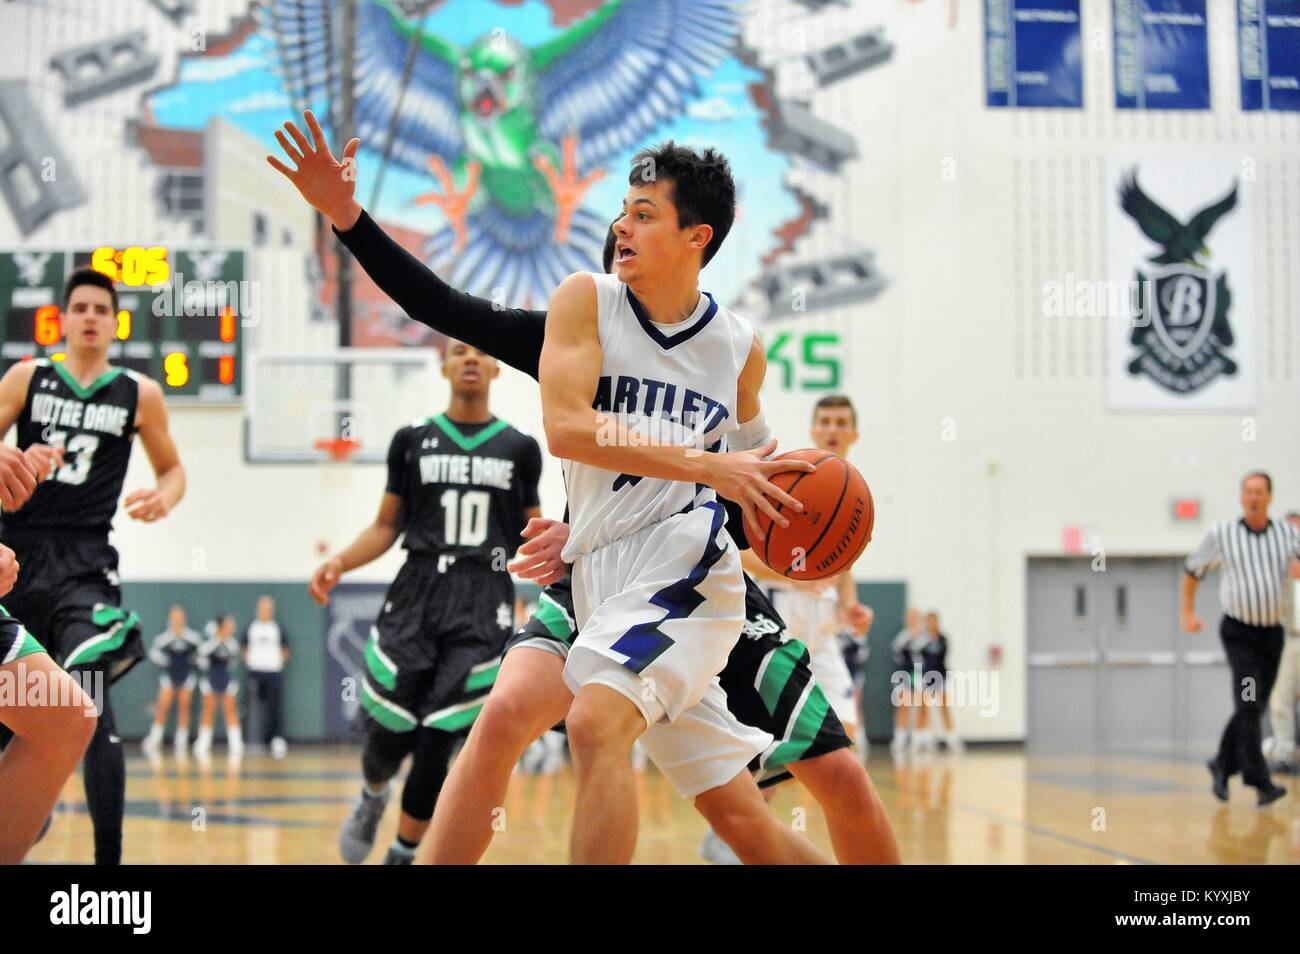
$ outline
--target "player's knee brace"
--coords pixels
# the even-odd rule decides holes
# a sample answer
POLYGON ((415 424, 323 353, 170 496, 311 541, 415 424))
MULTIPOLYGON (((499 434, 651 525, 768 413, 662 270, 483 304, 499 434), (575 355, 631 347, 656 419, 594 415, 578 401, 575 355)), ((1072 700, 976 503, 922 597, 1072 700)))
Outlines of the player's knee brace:
POLYGON ((448 772, 449 761, 458 738, 449 732, 425 728, 420 728, 415 731, 416 739, 412 767, 404 786, 402 796, 402 812, 419 821, 428 821, 432 816, 435 804, 448 772))

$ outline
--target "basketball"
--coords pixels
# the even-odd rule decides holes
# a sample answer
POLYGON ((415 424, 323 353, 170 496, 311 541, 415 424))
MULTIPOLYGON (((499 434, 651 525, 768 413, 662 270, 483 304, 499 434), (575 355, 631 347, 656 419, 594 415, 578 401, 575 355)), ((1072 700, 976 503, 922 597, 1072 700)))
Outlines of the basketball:
POLYGON ((767 566, 790 579, 801 581, 819 580, 849 569, 870 541, 874 523, 874 505, 870 490, 863 476, 853 465, 834 453, 805 448, 779 455, 776 460, 792 459, 810 461, 817 468, 811 472, 786 472, 775 475, 771 481, 802 503, 805 509, 800 513, 790 513, 778 502, 777 509, 790 517, 790 525, 784 529, 760 510, 756 519, 764 537, 752 545, 767 566))

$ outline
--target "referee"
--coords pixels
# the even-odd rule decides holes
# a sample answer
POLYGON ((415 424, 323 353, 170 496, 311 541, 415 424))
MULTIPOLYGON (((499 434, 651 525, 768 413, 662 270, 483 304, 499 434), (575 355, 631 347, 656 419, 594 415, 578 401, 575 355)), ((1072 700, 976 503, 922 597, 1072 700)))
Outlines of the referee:
POLYGON ((1228 797, 1228 779, 1240 770, 1244 782, 1258 789, 1258 803, 1262 808, 1286 794, 1286 789, 1273 784, 1262 751, 1260 720, 1276 678, 1283 647, 1282 617, 1286 603, 1284 588, 1291 558, 1300 556, 1300 532, 1286 522, 1271 520, 1267 513, 1272 496, 1272 479, 1264 472, 1252 472, 1243 479, 1241 492, 1242 518, 1218 524, 1210 530, 1196 551, 1186 560, 1182 591, 1182 626, 1189 633, 1201 632, 1203 624, 1194 611, 1194 597, 1201 579, 1210 569, 1221 568, 1220 597, 1224 613, 1219 631, 1233 676, 1235 711, 1225 727, 1217 756, 1208 762, 1214 795, 1225 802, 1228 797))

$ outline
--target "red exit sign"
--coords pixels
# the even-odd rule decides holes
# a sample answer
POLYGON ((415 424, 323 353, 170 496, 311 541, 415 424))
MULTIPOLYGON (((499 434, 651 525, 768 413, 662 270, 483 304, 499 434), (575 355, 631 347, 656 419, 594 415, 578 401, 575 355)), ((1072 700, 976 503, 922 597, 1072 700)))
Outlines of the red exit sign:
POLYGON ((1174 520, 1179 521, 1194 521, 1199 519, 1200 513, 1200 498, 1188 497, 1190 498, 1174 498, 1172 507, 1174 520))

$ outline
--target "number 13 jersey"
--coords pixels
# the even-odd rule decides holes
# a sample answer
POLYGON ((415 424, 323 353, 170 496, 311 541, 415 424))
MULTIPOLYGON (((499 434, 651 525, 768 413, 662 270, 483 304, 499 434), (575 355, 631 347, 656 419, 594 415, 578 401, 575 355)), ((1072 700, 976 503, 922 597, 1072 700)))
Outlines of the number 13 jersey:
POLYGON ((24 450, 36 443, 64 449, 64 459, 37 488, 31 499, 20 510, 2 515, 5 534, 30 530, 71 530, 109 534, 120 497, 130 456, 139 392, 139 377, 129 370, 115 366, 83 388, 61 363, 38 358, 17 425, 18 447, 24 450))

